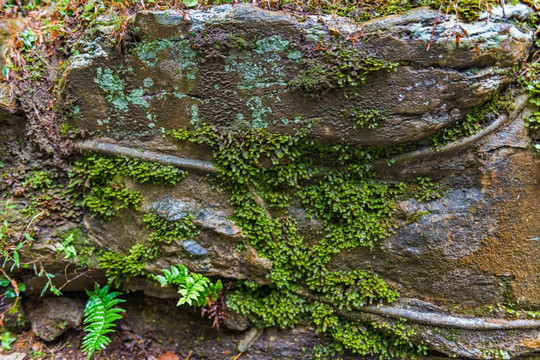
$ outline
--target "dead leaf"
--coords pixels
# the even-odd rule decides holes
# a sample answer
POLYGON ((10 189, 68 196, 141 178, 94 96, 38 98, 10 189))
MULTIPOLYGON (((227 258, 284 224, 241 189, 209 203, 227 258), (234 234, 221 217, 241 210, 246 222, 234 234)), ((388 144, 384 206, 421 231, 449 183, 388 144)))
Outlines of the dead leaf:
POLYGON ((169 351, 166 352, 161 354, 158 358, 158 360, 179 360, 179 357, 175 354, 169 351))

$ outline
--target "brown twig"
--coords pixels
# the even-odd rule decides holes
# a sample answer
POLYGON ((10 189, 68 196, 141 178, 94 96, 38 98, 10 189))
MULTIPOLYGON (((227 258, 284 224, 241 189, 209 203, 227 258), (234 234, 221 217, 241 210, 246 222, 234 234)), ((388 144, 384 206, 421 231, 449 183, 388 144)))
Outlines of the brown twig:
POLYGON ((240 352, 233 360, 237 360, 243 353, 244 352, 240 352))
POLYGON ((443 4, 441 2, 441 4, 438 11, 437 16, 433 25, 432 31, 431 35, 430 40, 426 49, 426 51, 429 51, 431 44, 432 44, 435 33, 436 27, 439 21, 439 17, 442 11, 443 4))

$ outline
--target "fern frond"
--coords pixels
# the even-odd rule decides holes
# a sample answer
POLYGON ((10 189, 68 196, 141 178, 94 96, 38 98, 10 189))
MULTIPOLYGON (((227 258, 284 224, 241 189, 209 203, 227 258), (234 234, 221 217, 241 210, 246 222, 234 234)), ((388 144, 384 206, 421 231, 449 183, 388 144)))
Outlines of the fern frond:
POLYGON ((86 325, 83 330, 87 333, 84 338, 81 347, 82 350, 87 351, 87 359, 89 359, 95 351, 104 349, 111 341, 105 334, 113 332, 115 326, 114 322, 122 318, 121 314, 124 310, 114 306, 126 301, 116 297, 123 294, 119 292, 113 292, 109 293, 109 284, 101 288, 96 284, 94 291, 87 291, 89 298, 85 308, 84 314, 85 318, 84 323, 86 325))

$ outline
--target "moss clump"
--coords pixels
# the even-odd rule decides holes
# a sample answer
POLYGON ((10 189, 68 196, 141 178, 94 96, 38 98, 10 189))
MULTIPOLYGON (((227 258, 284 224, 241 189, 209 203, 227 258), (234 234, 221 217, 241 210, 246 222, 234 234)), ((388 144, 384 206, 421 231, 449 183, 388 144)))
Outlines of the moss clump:
POLYGON ((313 58, 309 61, 303 70, 293 79, 288 84, 289 90, 308 94, 320 92, 324 90, 336 88, 342 88, 346 86, 357 86, 365 82, 368 74, 379 71, 389 72, 399 64, 393 62, 379 59, 355 49, 348 49, 342 44, 330 44, 328 48, 314 54, 313 58))
POLYGON ((169 222, 158 215, 154 213, 146 213, 142 219, 148 229, 154 230, 148 242, 153 246, 163 242, 169 244, 175 240, 182 240, 193 239, 200 234, 200 230, 193 222, 192 215, 187 215, 181 219, 174 222, 169 222))
POLYGON ((53 180, 49 178, 49 173, 43 169, 39 171, 34 171, 28 174, 27 175, 25 180, 22 184, 23 187, 28 188, 35 190, 47 189, 53 186, 53 180))
POLYGON ((414 196, 418 201, 422 202, 426 202, 434 200, 439 198, 443 195, 443 190, 441 184, 437 184, 427 177, 418 177, 416 186, 414 190, 414 196))
POLYGON ((465 116, 465 119, 452 126, 441 130, 437 134, 432 137, 432 142, 435 147, 441 147, 452 142, 454 142, 464 137, 472 136, 494 121, 502 112, 510 110, 513 106, 511 102, 514 95, 513 89, 509 88, 485 103, 477 107, 471 112, 465 116))
POLYGON ((151 275, 145 268, 146 263, 157 258, 160 250, 159 247, 161 243, 165 243, 169 244, 174 241, 182 241, 188 239, 194 239, 200 234, 200 230, 193 222, 192 216, 188 215, 178 221, 170 222, 164 219, 155 213, 148 213, 143 215, 142 219, 148 229, 153 230, 147 243, 134 245, 129 251, 129 255, 126 255, 110 251, 102 253, 99 258, 99 267, 106 271, 106 275, 109 280, 119 282, 126 278, 135 277, 147 278, 151 275))
POLYGON ((357 21, 364 21, 392 14, 396 14, 410 9, 415 6, 415 2, 408 0, 386 0, 381 1, 377 0, 347 0, 329 1, 307 0, 293 2, 284 0, 278 2, 281 7, 298 11, 305 13, 318 14, 334 14, 351 18, 357 21))
POLYGON ((91 153, 87 153, 75 163, 69 174, 70 178, 69 188, 82 198, 81 203, 91 211, 106 219, 110 219, 115 216, 119 210, 130 207, 138 210, 142 199, 140 192, 126 189, 125 178, 129 178, 136 183, 145 183, 149 182, 155 184, 174 185, 180 181, 186 176, 186 172, 171 166, 167 166, 124 157, 110 157, 91 153))
POLYGON ((373 148, 342 145, 330 147, 316 145, 301 132, 294 135, 275 134, 260 130, 221 133, 209 126, 204 124, 192 132, 182 130, 171 133, 178 140, 208 145, 212 148, 222 187, 231 192, 230 202, 235 208, 234 220, 242 229, 258 252, 272 261, 273 266, 268 276, 273 284, 269 286, 261 286, 248 282, 239 285, 229 296, 228 305, 234 310, 247 315, 259 326, 291 327, 301 323, 315 323, 319 330, 338 342, 337 351, 349 350, 363 355, 371 353, 386 356, 391 353, 402 354, 413 348, 409 340, 404 340, 398 332, 386 334, 372 324, 365 324, 365 336, 355 340, 363 327, 346 322, 338 314, 342 309, 353 310, 365 305, 382 301, 391 302, 398 296, 383 280, 370 270, 332 271, 327 268, 332 256, 343 249, 360 246, 373 247, 377 241, 390 235, 395 227, 392 218, 395 201, 405 192, 406 184, 388 184, 375 179, 369 163, 384 152, 373 148), (317 244, 310 244, 299 229, 299 220, 291 213, 290 204, 301 202, 307 210, 307 215, 316 219, 322 226, 317 244), (328 326, 321 316, 321 299, 323 299, 328 326), (323 163, 334 164, 333 168, 322 168, 323 163))
POLYGON ((488 11, 493 7, 502 4, 497 0, 483 0, 479 1, 471 0, 420 0, 417 5, 431 6, 433 9, 437 9, 441 8, 443 13, 454 13, 463 21, 474 21, 478 19, 481 12, 488 11))
POLYGON ((127 278, 148 277, 150 274, 145 269, 145 263, 150 260, 155 259, 157 255, 156 249, 142 244, 136 244, 129 250, 129 254, 127 255, 109 251, 103 253, 99 258, 99 267, 104 270, 109 281, 120 282, 122 279, 127 278))
MULTIPOLYGON (((522 87, 528 92, 530 97, 529 102, 540 108, 540 62, 534 60, 526 69, 524 75, 520 80, 522 87)), ((533 139, 540 140, 540 111, 535 111, 525 119, 525 125, 529 130, 529 134, 533 139)), ((535 144, 535 149, 540 152, 540 144, 535 144)), ((537 46, 540 47, 540 41, 537 41, 537 46)))
POLYGON ((365 110, 361 109, 352 108, 345 111, 343 116, 347 119, 351 119, 354 121, 353 125, 353 129, 362 129, 366 128, 371 129, 375 129, 378 125, 377 121, 385 120, 385 116, 379 111, 374 109, 365 110))

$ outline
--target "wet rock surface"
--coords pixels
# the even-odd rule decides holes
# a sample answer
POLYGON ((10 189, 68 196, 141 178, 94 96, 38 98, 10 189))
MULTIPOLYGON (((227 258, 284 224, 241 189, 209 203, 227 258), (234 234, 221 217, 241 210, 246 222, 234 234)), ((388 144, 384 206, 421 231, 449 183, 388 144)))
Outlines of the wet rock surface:
POLYGON ((25 303, 25 308, 32 326, 32 330, 37 336, 46 341, 53 341, 69 329, 79 327, 82 323, 85 301, 81 299, 76 299, 65 297, 44 297, 32 302, 25 303))
MULTIPOLYGON (((120 62, 115 59, 114 54, 94 41, 94 59, 87 59, 89 50, 73 60, 69 80, 70 92, 79 104, 78 126, 102 134, 132 138, 154 133, 158 129, 190 128, 197 124, 208 123, 224 129, 252 127, 288 133, 293 128, 308 127, 311 135, 319 140, 336 141, 344 136, 356 143, 385 145, 421 139, 461 119, 474 107, 489 99, 514 78, 511 68, 526 55, 532 41, 532 32, 508 23, 501 14, 490 14, 490 22, 461 23, 469 35, 457 45, 452 35, 458 25, 452 16, 434 27, 438 12, 425 8, 419 8, 402 15, 383 18, 357 25, 342 19, 308 17, 300 23, 294 15, 266 11, 246 5, 234 6, 219 6, 206 11, 192 11, 189 16, 174 13, 144 12, 137 14, 134 27, 139 41, 120 62), (373 70, 354 69, 354 65, 335 64, 315 49, 319 43, 354 62, 379 61, 373 70), (375 129, 356 129, 354 114, 374 109, 384 116, 375 129), (352 80, 334 80, 331 72, 345 71, 343 76, 352 80), (299 84, 305 90, 299 93, 294 88, 299 84), (318 64, 322 67, 314 72, 311 67, 318 64), (330 28, 341 35, 332 35, 330 28), (345 40, 354 36, 357 41, 345 40)), ((525 16, 528 10, 509 6, 509 13, 525 16)))
MULTIPOLYGON (((532 31, 520 22, 532 13, 525 5, 508 5, 503 13, 497 8, 471 23, 458 22, 453 15, 438 20, 437 12, 425 7, 359 24, 335 17, 307 17, 301 21, 292 14, 267 11, 243 4, 188 12, 139 12, 132 26, 136 40, 121 56, 104 42, 110 29, 98 28, 97 37, 83 39, 81 53, 72 58, 66 87, 77 108, 76 125, 85 135, 85 139, 163 155, 212 162, 212 152, 204 146, 180 145, 163 137, 163 130, 196 128, 205 122, 224 132, 255 128, 289 135, 302 128, 318 144, 337 144, 346 137, 354 145, 389 145, 416 141, 424 145, 435 132, 457 122, 517 79, 515 65, 527 57, 532 44, 532 31), (373 110, 378 113, 377 125, 361 127, 357 122, 359 116, 373 110), (367 66, 370 71, 340 65, 338 57, 367 66), (457 44, 454 37, 458 24, 469 34, 457 44), (344 71, 344 80, 333 78, 329 72, 344 71), (319 46, 340 56, 323 55, 319 46)), ((522 107, 495 129, 454 150, 432 149, 416 154, 402 154, 374 165, 377 178, 394 183, 428 177, 440 183, 439 197, 426 202, 404 197, 395 207, 396 232, 373 247, 358 247, 333 254, 328 271, 371 270, 397 290, 404 300, 423 300, 413 308, 437 319, 452 315, 479 322, 498 321, 487 309, 514 303, 528 309, 540 309, 540 244, 540 159, 530 149, 531 140, 522 120, 535 109, 522 107)), ((180 238, 159 247, 160 256, 143 267, 152 275, 179 263, 202 275, 267 284, 273 264, 254 249, 234 219, 234 209, 229 202, 230 193, 216 186, 215 167, 193 168, 185 179, 171 187, 127 182, 127 188, 142 193, 140 210, 124 210, 110 222, 86 213, 81 224, 55 225, 41 234, 43 240, 21 255, 25 261, 43 264, 54 274, 76 279, 64 290, 80 291, 105 277, 100 271, 82 277, 58 255, 63 234, 76 226, 96 251, 112 251, 127 256, 133 246, 146 243, 153 232, 141 221, 141 214, 150 212, 173 224, 189 217, 202 232, 195 238, 180 238)), ((207 339, 216 343, 197 350, 193 358, 222 358, 234 356, 243 333, 253 327, 246 318, 230 313, 222 339, 206 325, 188 329, 178 326, 179 321, 195 321, 189 310, 163 306, 168 300, 145 299, 131 305, 123 323, 123 343, 130 343, 133 329, 143 335, 158 331, 162 337, 168 336, 182 355, 189 356, 177 339, 207 339)), ((489 330, 441 326, 424 321, 409 320, 417 331, 416 342, 424 342, 433 350, 476 359, 535 353, 540 347, 538 327, 489 330)), ((45 341, 53 341, 68 329, 80 327, 83 303, 75 298, 46 298, 24 302, 34 333, 45 341)), ((323 341, 311 328, 287 330, 266 329, 246 351, 253 359, 308 358, 315 343, 323 341)), ((1 123, 0 144, 9 144, 10 153, 24 156, 24 119, 18 115, 8 115, 1 123)), ((291 213, 307 243, 313 245, 320 241, 323 225, 309 216, 299 203, 293 203, 291 213)), ((126 289, 161 298, 178 298, 178 292, 138 279, 125 282, 126 289)), ((397 318, 366 311, 347 315, 365 323, 398 324, 397 318)), ((46 281, 21 270, 30 295, 38 295, 46 281)), ((8 156, 0 155, 1 162, 13 169, 8 156)))

